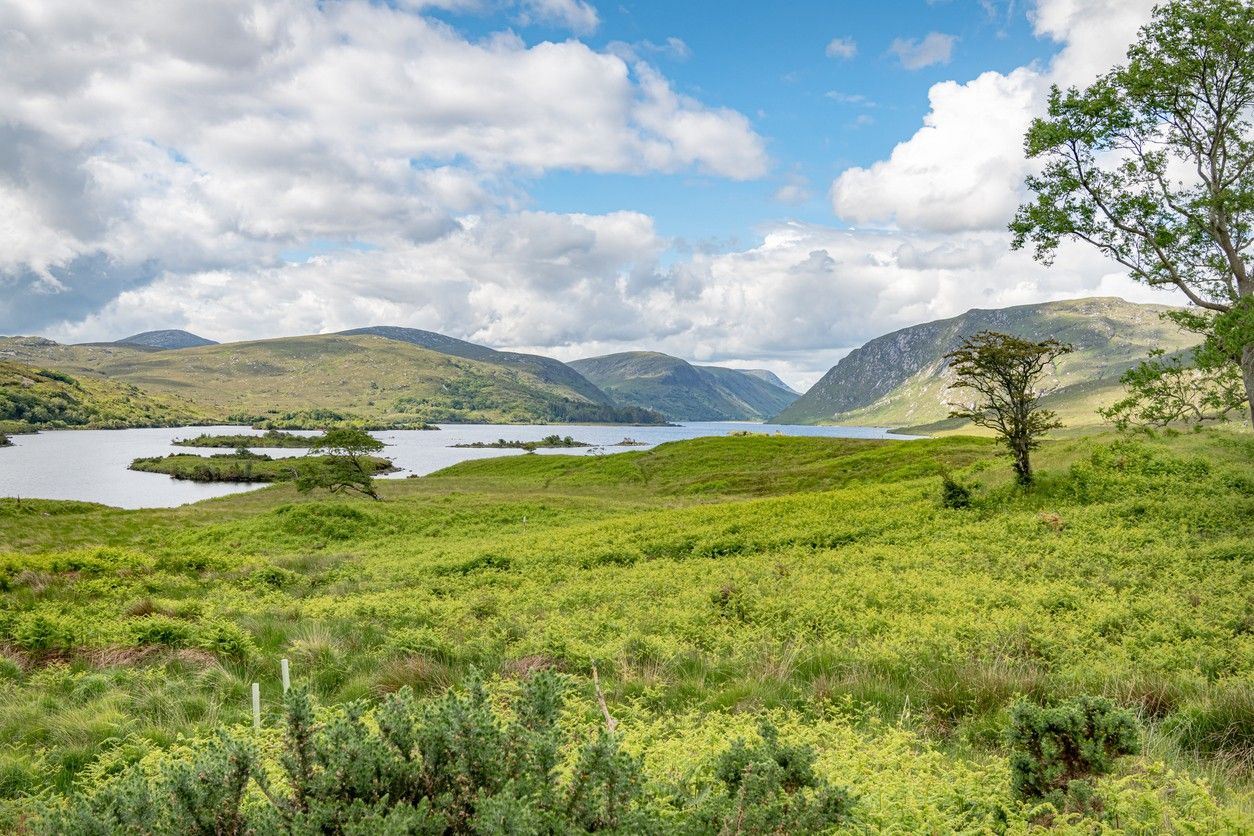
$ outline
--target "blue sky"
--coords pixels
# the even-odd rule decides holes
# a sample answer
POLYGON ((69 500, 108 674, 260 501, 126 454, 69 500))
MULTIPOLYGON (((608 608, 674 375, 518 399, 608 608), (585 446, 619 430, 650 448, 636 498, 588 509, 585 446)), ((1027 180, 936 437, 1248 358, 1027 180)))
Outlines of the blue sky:
MULTIPOLYGON (((785 217, 840 226, 827 192, 831 182, 843 169, 880 160, 917 130, 928 109, 928 89, 939 80, 972 78, 988 70, 1006 72, 1032 62, 1049 61, 1059 44, 1033 35, 1028 6, 1021 2, 978 3, 973 0, 767 3, 732 0, 724 3, 624 2, 597 6, 602 25, 583 40, 602 49, 624 42, 665 72, 679 90, 709 105, 733 108, 749 117, 766 140, 773 167, 770 176, 749 183, 696 174, 609 175, 583 172, 556 172, 529 182, 526 187, 533 206, 559 212, 603 212, 630 207, 653 215, 663 233, 717 247, 744 244, 764 220, 785 217), (896 38, 921 40, 933 32, 957 37, 949 60, 916 69, 905 69, 890 48, 896 38), (773 199, 778 189, 802 177, 810 198, 796 205, 773 199), (853 40, 857 51, 852 58, 826 55, 828 44, 836 38, 853 40), (688 48, 682 55, 665 46, 676 37, 688 48)), ((507 9, 494 14, 434 14, 476 38, 509 27, 530 41, 568 37, 570 33, 544 26, 519 27, 507 9)))

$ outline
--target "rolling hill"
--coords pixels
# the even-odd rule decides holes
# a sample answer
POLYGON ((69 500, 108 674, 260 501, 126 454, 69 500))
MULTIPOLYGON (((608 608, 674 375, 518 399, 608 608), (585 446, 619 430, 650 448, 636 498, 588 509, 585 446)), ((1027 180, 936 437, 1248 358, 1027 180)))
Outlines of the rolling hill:
POLYGON ((477 360, 428 349, 409 341, 366 334, 307 336, 163 350, 125 344, 62 345, 42 338, 0 339, 0 357, 79 375, 93 375, 138 386, 149 393, 175 395, 194 403, 213 419, 295 426, 318 425, 341 419, 379 425, 402 425, 429 422, 599 422, 656 423, 661 417, 637 408, 619 406, 572 370, 565 375, 541 362, 516 360, 507 356, 506 361, 477 360))
POLYGON ((710 421, 725 420, 762 420, 778 412, 796 399, 796 394, 754 374, 728 368, 693 365, 681 359, 655 352, 628 352, 572 361, 570 366, 619 401, 659 412, 671 420, 710 421))
POLYGON ((152 396, 129 384, 88 375, 74 376, 46 369, 0 360, 0 431, 21 432, 41 429, 70 427, 103 429, 123 427, 178 426, 205 422, 206 414, 193 405, 175 396, 152 396))
POLYGON ((1123 372, 1144 358, 1155 346, 1171 352, 1191 348, 1199 339, 1159 316, 1170 307, 1130 303, 1118 298, 1087 298, 990 310, 974 309, 956 317, 913 326, 873 339, 841 360, 807 392, 773 419, 781 423, 820 423, 939 429, 961 426, 962 422, 948 419, 948 390, 953 378, 943 357, 965 337, 983 330, 1001 331, 1036 340, 1052 337, 1075 345, 1075 352, 1060 359, 1052 383, 1059 388, 1046 399, 1069 426, 1098 424, 1097 408, 1117 400, 1122 389, 1118 379, 1123 372))

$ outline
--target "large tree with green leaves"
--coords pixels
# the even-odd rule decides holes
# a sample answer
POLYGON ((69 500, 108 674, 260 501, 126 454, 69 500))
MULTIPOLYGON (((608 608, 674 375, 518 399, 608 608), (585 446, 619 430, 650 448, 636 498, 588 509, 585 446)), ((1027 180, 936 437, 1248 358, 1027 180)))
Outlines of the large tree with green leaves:
POLYGON ((1026 136, 1026 154, 1043 162, 1041 172, 1027 179, 1036 199, 1022 206, 1010 226, 1016 249, 1032 243, 1037 259, 1049 264, 1061 240, 1086 241, 1128 269, 1131 276, 1150 285, 1178 288, 1194 306, 1176 317, 1182 325, 1207 336, 1198 356, 1199 367, 1240 369, 1248 405, 1254 417, 1254 264, 1251 259, 1254 219, 1254 7, 1250 0, 1171 0, 1159 5, 1129 50, 1127 64, 1116 67, 1085 89, 1051 90, 1047 117, 1035 120, 1026 136))

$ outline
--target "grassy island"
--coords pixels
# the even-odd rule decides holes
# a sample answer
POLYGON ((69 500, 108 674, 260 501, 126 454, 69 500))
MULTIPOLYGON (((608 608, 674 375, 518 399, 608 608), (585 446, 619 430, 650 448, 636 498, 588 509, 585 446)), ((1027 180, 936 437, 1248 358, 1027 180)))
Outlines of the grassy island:
POLYGON ((229 448, 233 449, 266 448, 308 448, 316 446, 321 440, 321 436, 303 436, 278 430, 268 430, 262 435, 241 434, 223 435, 202 434, 193 438, 179 439, 171 443, 176 446, 204 448, 229 448))
MULTIPOLYGON (((275 459, 265 454, 256 454, 242 448, 231 453, 202 456, 187 454, 171 454, 167 456, 135 459, 128 468, 137 471, 166 474, 175 479, 202 482, 281 482, 295 480, 301 468, 316 464, 324 464, 332 458, 328 456, 306 456, 275 459)), ((363 457, 363 462, 376 473, 385 473, 392 469, 392 461, 379 457, 363 457)))
POLYGON ((589 443, 578 441, 569 436, 564 437, 554 434, 537 441, 508 440, 500 439, 493 442, 478 442, 454 444, 449 446, 459 448, 486 449, 521 449, 529 451, 545 448, 580 448, 594 446, 589 443))

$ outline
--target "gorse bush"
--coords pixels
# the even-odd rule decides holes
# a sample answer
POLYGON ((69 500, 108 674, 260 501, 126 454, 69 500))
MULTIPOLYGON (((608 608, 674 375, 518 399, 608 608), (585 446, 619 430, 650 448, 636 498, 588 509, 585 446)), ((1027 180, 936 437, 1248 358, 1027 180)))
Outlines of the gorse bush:
POLYGON ((778 833, 817 830, 842 820, 850 805, 847 794, 815 776, 811 748, 781 743, 773 727, 763 726, 760 746, 737 742, 719 758, 715 772, 723 790, 677 798, 673 789, 648 784, 639 759, 621 750, 614 735, 604 730, 580 739, 562 728, 564 682, 552 672, 538 672, 524 682, 510 712, 497 711, 477 677, 462 694, 450 691, 439 699, 419 704, 407 688, 387 698, 371 712, 359 701, 320 719, 306 690, 294 688, 285 701, 285 728, 276 764, 267 762, 258 744, 229 731, 183 756, 166 756, 152 772, 135 765, 94 789, 35 816, 35 833, 86 834, 125 832, 164 834, 324 833, 505 834, 713 832, 778 833), (661 810, 668 803, 673 814, 664 826, 661 810))
POLYGON ((972 500, 972 493, 970 488, 957 480, 950 473, 946 472, 942 474, 942 505, 947 508, 954 509, 961 509, 970 507, 972 500))
POLYGON ((1022 701, 1012 708, 1008 739, 1011 746, 1012 788, 1018 796, 1027 800, 1046 800, 1060 810, 1068 807, 1082 810, 1094 804, 1090 779, 1108 773, 1119 756, 1140 753, 1140 732, 1134 717, 1104 698, 1079 697, 1051 707, 1041 707, 1022 701))

